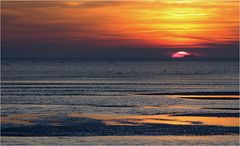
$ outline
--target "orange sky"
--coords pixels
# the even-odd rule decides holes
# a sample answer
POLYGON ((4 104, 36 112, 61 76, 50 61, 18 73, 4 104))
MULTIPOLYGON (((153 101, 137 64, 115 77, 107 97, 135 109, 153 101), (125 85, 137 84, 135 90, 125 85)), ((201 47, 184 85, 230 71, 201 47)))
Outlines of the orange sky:
POLYGON ((88 48, 87 55, 97 51, 101 48, 107 48, 104 53, 113 53, 115 49, 117 53, 129 50, 125 48, 133 49, 144 48, 144 52, 151 51, 155 49, 159 49, 160 57, 171 53, 175 50, 187 50, 198 54, 213 55, 217 52, 227 55, 226 57, 232 57, 236 54, 239 38, 238 34, 239 28, 238 1, 226 0, 213 0, 209 1, 201 0, 163 0, 159 1, 149 0, 144 1, 83 1, 67 2, 63 1, 49 2, 2 2, 2 31, 3 53, 10 54, 19 51, 20 48, 26 48, 25 52, 38 52, 44 48, 52 48, 52 52, 67 50, 74 52, 85 53, 88 48), (235 51, 232 55, 227 50, 235 51), (215 51, 216 49, 220 49, 220 51, 215 51))

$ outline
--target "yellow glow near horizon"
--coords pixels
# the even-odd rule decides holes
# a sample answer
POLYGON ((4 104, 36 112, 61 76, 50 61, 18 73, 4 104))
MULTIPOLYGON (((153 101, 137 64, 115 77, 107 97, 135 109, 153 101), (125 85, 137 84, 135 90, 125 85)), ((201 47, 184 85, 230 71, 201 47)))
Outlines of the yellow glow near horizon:
POLYGON ((75 1, 71 1, 69 2, 65 2, 66 5, 73 6, 77 6, 81 4, 81 2, 75 1))

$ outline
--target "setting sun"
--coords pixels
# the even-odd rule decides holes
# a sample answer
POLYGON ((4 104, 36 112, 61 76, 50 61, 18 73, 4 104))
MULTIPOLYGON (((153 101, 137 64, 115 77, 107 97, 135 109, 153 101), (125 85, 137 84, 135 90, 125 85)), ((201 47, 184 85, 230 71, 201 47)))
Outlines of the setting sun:
POLYGON ((180 51, 178 52, 177 52, 171 55, 173 56, 170 57, 175 58, 183 58, 187 56, 193 56, 189 53, 184 51, 180 51))

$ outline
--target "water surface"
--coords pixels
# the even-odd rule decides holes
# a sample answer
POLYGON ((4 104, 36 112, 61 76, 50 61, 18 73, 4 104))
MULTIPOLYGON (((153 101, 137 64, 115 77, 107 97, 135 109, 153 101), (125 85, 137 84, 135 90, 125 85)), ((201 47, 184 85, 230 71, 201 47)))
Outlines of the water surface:
POLYGON ((122 144, 117 141, 125 139, 128 144, 134 144, 137 137, 137 144, 155 144, 158 139, 169 139, 169 144, 180 144, 179 141, 188 144, 197 144, 197 138, 203 138, 203 144, 226 144, 229 140, 229 136, 233 140, 231 144, 238 144, 239 126, 239 97, 238 93, 239 85, 239 65, 237 61, 231 60, 190 60, 132 59, 3 59, 2 64, 1 91, 1 118, 2 142, 5 144, 33 144, 30 138, 35 135, 36 144, 40 144, 57 142, 60 139, 67 139, 74 143, 82 141, 82 144, 97 144, 122 144), (82 136, 88 136, 87 140, 83 140, 82 136), (114 136, 115 141, 107 136, 114 136), (168 134, 170 137, 163 136, 168 134), (219 141, 214 138, 218 137, 219 141), (206 137, 210 135, 212 138, 206 137), (143 139, 147 139, 146 143, 143 139))

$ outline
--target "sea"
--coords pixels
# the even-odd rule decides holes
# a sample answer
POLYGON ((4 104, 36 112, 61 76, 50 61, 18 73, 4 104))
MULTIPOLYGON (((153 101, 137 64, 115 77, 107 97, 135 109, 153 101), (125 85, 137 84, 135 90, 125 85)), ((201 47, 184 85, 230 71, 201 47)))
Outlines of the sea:
POLYGON ((1 145, 8 145, 199 145, 239 145, 239 59, 132 59, 72 59, 60 58, 56 59, 42 58, 2 58, 1 63, 1 145))

